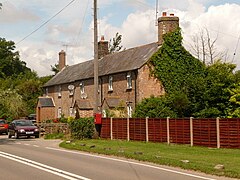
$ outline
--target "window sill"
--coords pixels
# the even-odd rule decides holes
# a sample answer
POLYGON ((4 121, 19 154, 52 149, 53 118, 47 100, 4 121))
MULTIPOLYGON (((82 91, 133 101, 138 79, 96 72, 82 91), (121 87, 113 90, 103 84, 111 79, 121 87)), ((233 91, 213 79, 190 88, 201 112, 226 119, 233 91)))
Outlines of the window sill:
POLYGON ((109 89, 108 92, 108 93, 112 93, 113 91, 113 89, 109 89))

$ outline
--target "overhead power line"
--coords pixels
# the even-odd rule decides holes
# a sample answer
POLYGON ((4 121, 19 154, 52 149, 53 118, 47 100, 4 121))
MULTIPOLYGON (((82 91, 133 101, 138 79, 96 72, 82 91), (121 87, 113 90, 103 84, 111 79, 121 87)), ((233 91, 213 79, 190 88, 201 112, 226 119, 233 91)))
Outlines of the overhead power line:
POLYGON ((71 1, 59 11, 54 15, 42 24, 36 29, 26 36, 16 43, 16 45, 20 43, 36 32, 44 26, 54 18, 58 15, 69 6, 76 0, 73 0, 71 1))

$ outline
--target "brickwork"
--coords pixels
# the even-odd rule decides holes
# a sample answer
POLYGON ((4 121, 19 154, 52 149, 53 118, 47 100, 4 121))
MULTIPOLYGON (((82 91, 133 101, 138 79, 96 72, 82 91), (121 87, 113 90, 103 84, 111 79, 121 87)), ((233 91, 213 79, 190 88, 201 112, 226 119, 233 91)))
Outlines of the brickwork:
POLYGON ((137 96, 138 98, 138 102, 142 101, 144 98, 148 98, 153 95, 154 96, 164 95, 165 93, 164 88, 160 81, 156 78, 150 75, 150 71, 148 65, 144 65, 140 70, 139 68, 138 75, 138 92, 137 96))
POLYGON ((43 108, 37 107, 37 113, 36 117, 37 115, 36 119, 37 123, 38 123, 42 122, 46 120, 53 119, 55 118, 55 113, 54 115, 55 108, 53 107, 41 107, 43 108))
POLYGON ((163 16, 158 19, 158 43, 161 44, 163 43, 163 37, 165 33, 166 35, 166 33, 174 31, 178 26, 179 28, 179 18, 174 16, 163 16))
MULTIPOLYGON (((159 81, 155 78, 149 75, 149 69, 147 64, 137 71, 126 72, 118 73, 111 75, 113 79, 113 86, 112 90, 109 90, 109 76, 99 77, 100 82, 99 85, 99 100, 100 98, 99 106, 103 102, 104 98, 109 98, 113 97, 119 99, 119 106, 124 107, 126 113, 127 105, 130 103, 133 110, 135 109, 136 104, 140 102, 142 99, 150 97, 152 95, 157 96, 165 94, 164 89, 159 81), (128 89, 127 86, 127 75, 131 74, 132 82, 132 88, 128 89)), ((70 107, 73 107, 76 99, 81 99, 80 87, 80 83, 83 82, 84 84, 84 88, 86 97, 85 98, 90 101, 91 104, 94 105, 93 98, 94 90, 93 79, 89 79, 85 80, 79 81, 71 83, 75 87, 74 92, 71 97, 68 88, 69 84, 65 84, 61 85, 61 97, 58 91, 59 87, 57 86, 48 88, 49 96, 53 97, 56 106, 54 114, 55 118, 57 118, 58 112, 58 108, 61 107, 62 114, 66 117, 71 116, 70 111, 70 107)), ((80 117, 86 117, 93 116, 93 111, 88 109, 84 110, 79 110, 80 117)), ((105 106, 102 108, 104 109, 107 107, 105 106)))

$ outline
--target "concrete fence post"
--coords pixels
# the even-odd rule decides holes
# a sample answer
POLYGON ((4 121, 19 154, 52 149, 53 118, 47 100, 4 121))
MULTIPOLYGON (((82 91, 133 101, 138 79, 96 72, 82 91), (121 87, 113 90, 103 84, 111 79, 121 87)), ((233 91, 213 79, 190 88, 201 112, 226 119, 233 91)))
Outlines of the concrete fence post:
POLYGON ((110 121, 110 137, 112 141, 113 139, 113 118, 111 116, 110 121))
POLYGON ((146 142, 150 141, 149 140, 148 126, 148 121, 149 117, 146 117, 146 142))
POLYGON ((130 131, 129 124, 129 116, 127 119, 127 141, 130 141, 130 134, 129 129, 130 131))
POLYGON ((193 145, 193 117, 190 117, 190 136, 191 148, 193 145))
POLYGON ((217 148, 220 148, 220 128, 219 121, 219 117, 217 117, 216 120, 216 124, 217 138, 217 148))
POLYGON ((167 117, 167 143, 170 144, 170 132, 169 121, 170 117, 167 117))

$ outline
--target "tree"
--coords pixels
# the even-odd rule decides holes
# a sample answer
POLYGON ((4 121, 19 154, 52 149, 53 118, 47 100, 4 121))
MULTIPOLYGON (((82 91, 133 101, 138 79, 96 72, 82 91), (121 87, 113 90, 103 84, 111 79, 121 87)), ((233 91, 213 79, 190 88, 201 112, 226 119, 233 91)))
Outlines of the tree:
POLYGON ((51 64, 51 71, 53 71, 55 76, 60 70, 59 69, 59 64, 56 64, 52 66, 51 64))
POLYGON ((213 39, 210 34, 208 29, 206 28, 204 29, 202 29, 192 37, 192 43, 190 46, 191 49, 190 49, 193 53, 193 55, 197 57, 199 59, 205 64, 212 64, 216 61, 223 58, 226 54, 226 52, 218 52, 216 49, 216 44, 218 37, 218 33, 213 39))
POLYGON ((5 91, 0 91, 0 116, 2 117, 6 117, 10 119, 19 118, 17 117, 25 116, 26 114, 25 104, 23 101, 22 96, 21 96, 14 90, 3 90, 5 91))
POLYGON ((12 41, 7 41, 3 38, 0 38, 0 78, 5 78, 9 76, 18 75, 22 73, 31 72, 31 70, 27 67, 25 62, 20 60, 19 58, 19 54, 16 50, 15 52, 15 43, 12 41))
POLYGON ((112 39, 110 39, 109 46, 109 52, 112 53, 117 52, 121 50, 123 46, 121 45, 120 45, 122 41, 122 35, 121 35, 117 32, 114 38, 112 39))

